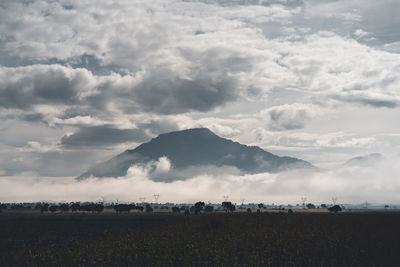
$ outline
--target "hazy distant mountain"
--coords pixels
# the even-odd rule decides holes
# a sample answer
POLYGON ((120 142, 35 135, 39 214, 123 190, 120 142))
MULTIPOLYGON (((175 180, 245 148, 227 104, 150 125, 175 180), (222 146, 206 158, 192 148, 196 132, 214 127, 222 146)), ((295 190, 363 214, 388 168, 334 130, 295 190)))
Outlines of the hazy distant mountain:
POLYGON ((345 163, 344 165, 351 166, 369 166, 377 163, 381 161, 385 158, 382 154, 378 153, 374 153, 366 155, 352 158, 345 163))
MULTIPOLYGON (((247 146, 218 136, 205 127, 185 130, 162 134, 148 142, 141 145, 132 150, 128 150, 106 162, 98 164, 85 173, 78 177, 78 179, 88 178, 92 175, 96 177, 117 177, 126 175, 128 168, 133 165, 138 164, 145 164, 157 160, 161 157, 165 156, 170 160, 173 170, 177 170, 198 169, 203 166, 208 170, 211 166, 215 168, 224 166, 239 170, 243 173, 277 172, 290 169, 313 167, 310 163, 302 160, 290 157, 280 157, 264 150, 256 146, 247 146)), ((169 182, 175 178, 166 177, 169 182)), ((179 177, 175 179, 183 179, 179 177)))

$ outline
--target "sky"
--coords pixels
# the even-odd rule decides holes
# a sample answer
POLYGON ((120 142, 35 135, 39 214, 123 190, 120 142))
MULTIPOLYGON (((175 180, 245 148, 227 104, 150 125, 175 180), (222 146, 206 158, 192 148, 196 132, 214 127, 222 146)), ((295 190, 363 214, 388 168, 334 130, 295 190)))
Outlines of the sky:
MULTIPOLYGON (((297 157, 308 161, 325 171, 322 176, 305 175, 302 179, 311 185, 296 195, 290 189, 297 180, 264 174, 265 179, 258 177, 194 177, 192 183, 210 184, 204 192, 216 191, 210 199, 217 199, 223 190, 211 181, 225 179, 227 187, 232 186, 237 179, 250 181, 246 192, 241 193, 261 200, 272 194, 269 200, 295 201, 301 194, 314 195, 314 200, 323 201, 324 195, 337 195, 348 201, 359 201, 367 199, 400 202, 400 196, 390 190, 399 189, 395 159, 399 158, 400 126, 397 122, 400 115, 400 18, 397 14, 400 4, 397 0, 179 0, 85 1, 3 0, 0 4, 0 185, 0 201, 11 200, 87 198, 96 199, 113 189, 108 198, 130 198, 123 190, 126 186, 123 181, 137 182, 129 178, 109 180, 110 186, 96 180, 77 185, 72 180, 92 166, 151 139, 161 133, 196 127, 206 127, 221 136, 249 145, 256 145, 275 154, 297 157), (371 170, 342 168, 342 164, 352 157, 379 152, 390 160, 371 170), (339 192, 361 187, 366 189, 357 197, 339 192), (270 179, 280 181, 275 187, 263 187, 270 179), (265 188, 256 197, 252 192, 255 188, 265 188), (276 186, 287 192, 274 195, 276 186), (331 189, 338 184, 341 189, 334 193, 331 189)), ((176 192, 167 185, 151 184, 173 199, 176 192)), ((142 188, 147 188, 152 181, 146 180, 146 170, 132 172, 144 179, 142 188)), ((182 182, 181 188, 178 192, 189 191, 195 185, 182 182)), ((191 198, 182 193, 182 200, 191 198)))

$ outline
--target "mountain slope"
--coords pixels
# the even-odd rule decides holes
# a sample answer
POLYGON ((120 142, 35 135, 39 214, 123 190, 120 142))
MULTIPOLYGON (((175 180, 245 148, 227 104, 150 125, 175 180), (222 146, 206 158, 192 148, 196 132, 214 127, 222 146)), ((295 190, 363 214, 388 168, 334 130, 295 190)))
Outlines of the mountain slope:
POLYGON ((343 164, 346 166, 370 166, 378 163, 385 159, 384 155, 383 155, 379 153, 374 153, 366 155, 352 158, 343 164))
POLYGON ((143 144, 132 150, 128 150, 106 162, 99 164, 92 168, 87 172, 81 175, 78 179, 82 179, 92 175, 98 177, 116 177, 126 175, 128 168, 135 164, 143 164, 148 162, 157 160, 161 157, 166 156, 170 161, 174 169, 178 169, 182 170, 194 166, 233 166, 245 173, 276 172, 289 169, 311 167, 312 165, 305 161, 289 157, 280 157, 254 146, 246 146, 218 136, 206 128, 191 129, 162 134, 148 142, 143 144))

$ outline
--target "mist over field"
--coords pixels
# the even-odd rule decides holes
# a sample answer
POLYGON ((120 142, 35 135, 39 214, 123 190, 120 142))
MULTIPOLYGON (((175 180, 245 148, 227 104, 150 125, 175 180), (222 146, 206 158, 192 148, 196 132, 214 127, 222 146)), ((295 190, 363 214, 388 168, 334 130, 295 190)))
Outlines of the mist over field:
POLYGON ((167 158, 162 158, 157 162, 153 162, 148 165, 131 167, 125 177, 99 178, 92 177, 78 182, 74 177, 59 178, 55 177, 42 177, 28 174, 17 177, 0 177, 0 201, 92 201, 114 201, 139 202, 139 197, 146 197, 147 202, 154 202, 152 195, 156 193, 160 194, 159 202, 192 203, 202 200, 206 202, 219 203, 223 201, 223 196, 228 195, 231 202, 240 203, 243 197, 246 203, 258 203, 293 204, 300 203, 301 197, 307 197, 307 202, 318 203, 331 203, 331 197, 337 197, 340 203, 352 203, 356 204, 366 202, 383 204, 388 203, 394 204, 400 203, 400 182, 398 178, 400 174, 400 167, 397 163, 400 158, 386 159, 369 166, 342 165, 330 170, 300 170, 284 172, 274 174, 264 173, 249 175, 238 175, 230 168, 208 168, 205 174, 192 175, 197 171, 190 169, 180 175, 188 179, 171 182, 160 182, 154 181, 154 177, 174 172, 171 168, 167 158))

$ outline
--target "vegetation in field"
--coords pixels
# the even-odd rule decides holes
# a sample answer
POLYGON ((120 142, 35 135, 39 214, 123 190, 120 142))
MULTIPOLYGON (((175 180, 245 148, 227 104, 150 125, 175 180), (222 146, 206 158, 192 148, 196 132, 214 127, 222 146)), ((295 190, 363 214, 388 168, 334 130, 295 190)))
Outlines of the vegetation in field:
POLYGON ((1 233, 0 244, 0 266, 139 266, 393 266, 399 259, 400 214, 392 213, 350 214, 333 215, 327 214, 287 213, 219 213, 185 216, 185 215, 153 213, 129 214, 60 214, 37 214, 1 215, 0 220, 1 233))

